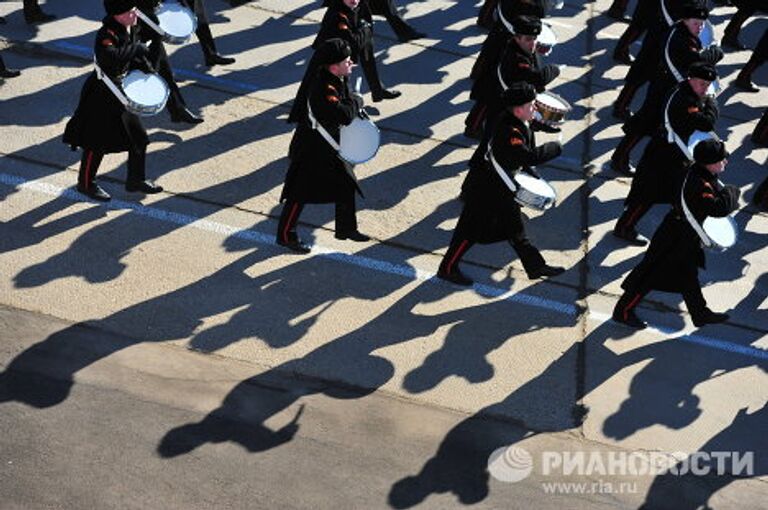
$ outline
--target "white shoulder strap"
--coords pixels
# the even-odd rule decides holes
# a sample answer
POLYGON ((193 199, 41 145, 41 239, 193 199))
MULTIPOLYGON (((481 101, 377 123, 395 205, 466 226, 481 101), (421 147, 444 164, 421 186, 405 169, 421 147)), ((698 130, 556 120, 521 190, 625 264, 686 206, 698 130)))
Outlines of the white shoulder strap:
POLYGON ((667 139, 668 143, 675 143, 687 158, 692 161, 693 157, 689 150, 686 142, 682 140, 680 136, 674 131, 669 115, 669 108, 674 97, 679 92, 679 88, 676 88, 670 96, 665 107, 664 114, 664 122, 667 133, 667 139))
POLYGON ((137 7, 136 12, 138 18, 139 18, 153 30, 162 36, 166 36, 166 32, 158 25, 155 23, 139 9, 137 7))
POLYGON ((713 243, 702 227, 696 220, 690 211, 685 200, 685 188, 688 178, 692 172, 690 170, 685 178, 681 189, 680 196, 681 206, 686 220, 700 238, 703 245, 708 248, 712 247, 713 243))
POLYGON ((671 27, 674 23, 674 21, 671 17, 667 10, 665 0, 658 0, 660 1, 661 11, 667 24, 667 25, 671 27))
POLYGON ((317 120, 314 115, 311 107, 309 99, 307 101, 308 115, 312 129, 316 130, 334 150, 338 152, 340 149, 340 145, 321 124, 317 120))
POLYGON ((94 55, 94 62, 95 70, 97 78, 103 82, 112 93, 124 106, 128 106, 128 100, 122 91, 115 84, 103 71, 99 66, 96 60, 96 58, 94 55))
POLYGON ((679 71, 674 65, 669 54, 669 46, 676 29, 674 27, 668 36, 667 41, 665 47, 664 54, 667 66, 671 73, 678 83, 682 82, 685 79, 679 71))
POLYGON ((488 149, 486 153, 486 158, 490 163, 501 179, 508 188, 508 189, 514 193, 518 192, 518 186, 514 182, 499 164, 495 158, 492 151, 493 137, 489 142, 488 149))

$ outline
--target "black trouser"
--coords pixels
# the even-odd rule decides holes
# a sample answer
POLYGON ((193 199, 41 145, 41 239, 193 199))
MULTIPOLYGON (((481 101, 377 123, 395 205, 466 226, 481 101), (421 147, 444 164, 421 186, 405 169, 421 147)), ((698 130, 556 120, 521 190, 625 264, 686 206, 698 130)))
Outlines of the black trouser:
POLYGON ((359 62, 361 66, 370 90, 372 93, 377 94, 383 91, 384 87, 380 80, 372 44, 372 43, 364 46, 359 55, 359 62))
POLYGON ((747 3, 746 5, 738 7, 737 12, 732 17, 725 29, 724 32, 725 37, 737 37, 743 25, 749 17, 753 16, 757 12, 757 7, 747 3))
MULTIPOLYGON (((296 227, 300 216, 305 204, 292 199, 287 199, 279 219, 277 237, 278 241, 286 243, 297 239, 296 227)), ((357 227, 355 197, 354 193, 350 193, 349 196, 335 202, 335 228, 336 234, 346 235, 357 231, 357 227)))
POLYGON ((29 16, 37 13, 41 11, 39 4, 39 0, 23 0, 23 11, 25 16, 29 16))
MULTIPOLYGON (((514 222, 511 231, 511 236, 507 241, 517 253, 526 272, 530 273, 540 268, 546 264, 538 249, 532 245, 526 233, 521 212, 518 208, 511 216, 510 220, 514 222)), ((467 204, 462 212, 452 238, 451 243, 441 265, 441 272, 451 273, 464 254, 476 243, 471 232, 472 227, 467 225, 467 218, 472 215, 466 211, 474 205, 467 204)))
MULTIPOLYGON (((684 282, 681 291, 682 297, 691 316, 697 318, 702 316, 707 307, 707 304, 702 292, 700 284, 696 278, 689 278, 684 282)), ((622 296, 616 306, 615 313, 619 314, 623 320, 627 320, 628 316, 651 289, 644 287, 633 288, 627 289, 622 296)))
POLYGON ((481 8, 478 16, 477 23, 482 26, 490 28, 494 22, 494 14, 496 10, 498 4, 498 0, 485 0, 485 1, 481 8))
MULTIPOLYGON (((103 159, 104 153, 93 149, 85 149, 84 147, 78 177, 78 186, 87 190, 92 186, 95 180, 98 169, 103 159)), ((127 178, 127 183, 137 183, 145 180, 145 171, 146 147, 140 148, 133 148, 129 151, 127 167, 128 167, 127 178)))
POLYGON ((738 76, 739 79, 746 80, 751 80, 752 73, 768 59, 768 27, 764 32, 750 58, 738 76))
POLYGON ((170 93, 167 105, 170 113, 174 114, 186 108, 186 103, 175 80, 175 79, 163 41, 155 39, 151 46, 151 53, 152 63, 158 73, 166 82, 169 88, 170 93))
POLYGON ((398 38, 406 37, 413 33, 413 28, 405 22, 399 14, 394 4, 393 0, 374 0, 370 2, 371 4, 371 8, 374 14, 380 15, 384 16, 387 21, 390 25, 398 38))

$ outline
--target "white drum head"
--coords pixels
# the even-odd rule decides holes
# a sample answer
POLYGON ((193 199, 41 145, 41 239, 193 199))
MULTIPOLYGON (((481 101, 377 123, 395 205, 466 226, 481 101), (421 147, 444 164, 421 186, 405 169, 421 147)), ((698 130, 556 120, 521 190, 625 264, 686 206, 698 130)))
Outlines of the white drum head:
POLYGON ((550 48, 558 43, 557 36, 552 27, 547 22, 542 22, 542 28, 541 32, 537 37, 537 43, 550 48))
POLYGON ((164 4, 157 10, 156 14, 159 20, 159 25, 170 37, 178 39, 187 39, 194 33, 197 27, 197 21, 193 11, 174 2, 164 4))
POLYGON ((556 196, 555 190, 545 181, 522 172, 515 175, 515 180, 520 187, 538 196, 554 200, 556 196))
POLYGON ((340 133, 340 147, 339 154, 346 161, 353 164, 359 164, 367 162, 375 156, 378 151, 380 144, 380 133, 377 127, 370 120, 357 117, 349 125, 341 128, 340 133))
POLYGON ((737 230, 735 221, 729 216, 724 217, 707 217, 703 223, 702 228, 715 245, 716 248, 725 249, 732 247, 736 244, 737 236, 737 230))
POLYGON ((152 106, 160 104, 164 101, 168 91, 167 86, 163 79, 155 74, 147 74, 138 70, 134 70, 127 75, 123 81, 123 89, 126 96, 136 103, 148 106, 152 106))

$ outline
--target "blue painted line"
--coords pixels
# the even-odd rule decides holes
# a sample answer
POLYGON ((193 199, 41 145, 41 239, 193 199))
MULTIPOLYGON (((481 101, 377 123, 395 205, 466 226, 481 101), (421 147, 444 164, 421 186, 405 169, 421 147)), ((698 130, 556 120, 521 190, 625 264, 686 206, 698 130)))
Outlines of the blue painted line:
MULTIPOLYGON (((230 236, 260 245, 275 246, 274 235, 248 229, 241 229, 225 224, 186 214, 173 212, 133 202, 116 199, 103 203, 90 200, 72 189, 40 181, 32 181, 13 175, 0 173, 0 184, 79 202, 89 202, 112 210, 127 211, 163 222, 190 227, 224 236, 230 236)), ((312 247, 312 255, 382 273, 399 276, 409 280, 420 280, 443 285, 452 285, 439 279, 432 273, 408 266, 358 255, 338 252, 317 245, 312 247)), ((579 309, 574 305, 518 292, 513 294, 509 289, 483 284, 474 284, 472 288, 480 295, 500 298, 511 302, 572 316, 578 315, 579 309)), ((697 335, 680 336, 680 340, 713 349, 763 360, 768 360, 768 351, 750 346, 746 346, 723 340, 697 335)), ((680 333, 668 328, 653 327, 662 334, 672 336, 680 333)), ((594 312, 589 315, 600 320, 607 320, 602 315, 594 312)))
MULTIPOLYGON (((248 83, 221 77, 212 76, 192 70, 173 67, 174 74, 199 81, 207 83, 211 85, 229 89, 234 89, 240 92, 247 93, 251 93, 260 90, 258 86, 248 83)), ((93 54, 93 49, 85 46, 64 41, 56 41, 50 45, 69 54, 90 58, 93 54)))

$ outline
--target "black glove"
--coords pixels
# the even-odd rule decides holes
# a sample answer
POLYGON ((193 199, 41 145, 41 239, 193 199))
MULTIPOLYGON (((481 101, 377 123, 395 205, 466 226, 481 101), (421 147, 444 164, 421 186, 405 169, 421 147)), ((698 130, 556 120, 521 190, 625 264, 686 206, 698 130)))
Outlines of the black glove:
POLYGON ((713 45, 708 48, 702 50, 700 54, 702 59, 711 64, 715 64, 724 58, 724 51, 717 45, 713 45))
POLYGON ((351 97, 356 106, 356 109, 358 113, 364 111, 364 101, 362 96, 358 94, 352 92, 351 97))
POLYGON ((542 67, 542 75, 544 86, 550 83, 557 78, 560 74, 560 68, 557 66, 552 64, 548 64, 542 67))
POLYGON ((739 200, 741 193, 740 189, 732 185, 726 185, 723 190, 727 193, 728 196, 729 208, 731 212, 738 208, 739 200))
POLYGON ((539 162, 542 163, 553 159, 561 155, 562 151, 562 146, 559 142, 551 141, 543 144, 537 148, 539 162))

